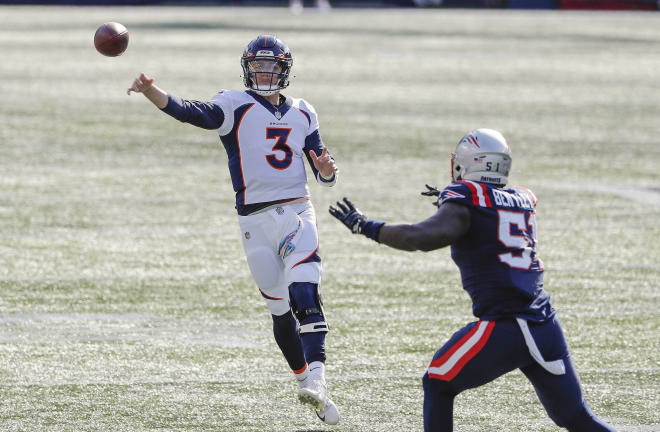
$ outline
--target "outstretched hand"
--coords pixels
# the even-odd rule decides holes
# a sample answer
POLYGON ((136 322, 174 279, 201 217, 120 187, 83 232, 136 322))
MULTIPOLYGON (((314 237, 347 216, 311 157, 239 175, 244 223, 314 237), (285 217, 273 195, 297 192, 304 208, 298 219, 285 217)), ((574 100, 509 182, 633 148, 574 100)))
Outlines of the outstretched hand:
POLYGON ((142 93, 151 88, 155 80, 155 79, 150 77, 143 73, 141 73, 140 76, 135 79, 131 87, 127 89, 127 93, 129 96, 131 92, 142 93))
POLYGON ((323 178, 330 179, 334 173, 338 171, 338 169, 333 159, 330 155, 325 147, 324 147, 320 156, 317 156, 314 150, 310 150, 309 154, 314 166, 323 178))
MULTIPOLYGON (((428 196, 435 196, 439 197, 440 193, 442 192, 435 187, 436 186, 431 186, 427 184, 425 184, 427 190, 421 192, 421 195, 428 196)), ((437 200, 432 203, 437 207, 439 206, 438 202, 437 200)))
POLYGON ((338 201, 337 203, 338 209, 330 205, 329 210, 330 214, 336 218, 346 226, 352 233, 357 234, 362 233, 362 229, 366 220, 365 215, 356 208, 351 201, 344 197, 343 200, 343 204, 338 201))
POLYGON ((431 186, 427 184, 425 184, 425 188, 426 186, 427 190, 420 193, 423 195, 428 196, 439 196, 441 192, 435 186, 431 186))

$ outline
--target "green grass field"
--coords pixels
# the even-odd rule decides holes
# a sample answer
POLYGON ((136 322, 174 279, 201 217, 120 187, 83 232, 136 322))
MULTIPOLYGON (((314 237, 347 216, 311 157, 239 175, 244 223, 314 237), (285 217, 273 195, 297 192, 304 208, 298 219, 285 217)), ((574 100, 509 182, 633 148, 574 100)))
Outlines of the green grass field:
MULTIPOLYGON (((660 431, 660 81, 660 16, 653 13, 575 13, 487 10, 335 10, 327 16, 309 12, 292 18, 285 9, 183 8, 62 8, 0 7, 0 342, 0 431, 406 431, 422 429, 422 376, 435 350, 456 330, 474 318, 448 250, 408 255, 351 235, 325 211, 329 204, 347 195, 372 218, 411 223, 433 214, 431 202, 418 194, 426 182, 443 186, 449 181, 449 154, 462 134, 481 126, 502 130, 515 153, 511 183, 530 186, 539 198, 538 219, 541 256, 546 266, 546 286, 560 315, 588 401, 594 412, 622 431, 660 431), (322 136, 341 167, 340 182, 333 190, 310 185, 318 216, 324 266, 323 294, 332 330, 327 339, 329 387, 343 417, 339 426, 327 428, 294 399, 296 386, 272 338, 270 317, 250 276, 241 247, 225 153, 215 133, 172 121, 139 95, 126 96, 126 89, 141 70, 155 76, 160 87, 191 99, 208 99, 221 88, 241 89, 239 57, 247 41, 264 32, 275 32, 292 47, 296 79, 287 93, 307 98, 319 111, 322 136), (106 21, 121 21, 132 32, 129 50, 120 58, 104 58, 92 48, 95 27, 106 21)), ((517 372, 456 398, 456 431, 556 431, 523 375, 517 372)))

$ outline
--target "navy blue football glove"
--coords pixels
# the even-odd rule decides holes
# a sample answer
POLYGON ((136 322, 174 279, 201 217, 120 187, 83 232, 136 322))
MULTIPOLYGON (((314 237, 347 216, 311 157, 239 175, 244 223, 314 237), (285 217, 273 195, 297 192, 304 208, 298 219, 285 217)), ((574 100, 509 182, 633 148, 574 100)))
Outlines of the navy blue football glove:
POLYGON ((354 234, 361 234, 364 224, 367 220, 363 213, 354 206, 351 201, 344 197, 343 200, 345 205, 338 201, 337 204, 338 208, 331 206, 329 208, 329 213, 340 221, 354 234))
MULTIPOLYGON (((431 186, 427 184, 425 184, 427 190, 420 193, 425 196, 434 196, 439 197, 440 193, 442 192, 435 187, 436 186, 431 186)), ((439 206, 438 201, 439 200, 437 200, 431 203, 437 207, 439 206)))
POLYGON ((370 220, 368 220, 364 214, 354 206, 351 201, 344 197, 343 202, 345 203, 337 202, 338 209, 332 206, 329 207, 329 213, 340 221, 354 234, 361 234, 379 243, 379 234, 382 227, 386 223, 370 220))

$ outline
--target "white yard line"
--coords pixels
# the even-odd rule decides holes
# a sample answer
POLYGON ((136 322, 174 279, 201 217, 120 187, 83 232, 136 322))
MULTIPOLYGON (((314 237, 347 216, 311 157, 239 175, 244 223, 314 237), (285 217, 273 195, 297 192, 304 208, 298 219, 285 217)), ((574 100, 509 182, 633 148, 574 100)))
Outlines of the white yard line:
POLYGON ((548 188, 557 190, 580 191, 589 191, 606 194, 616 195, 626 199, 656 206, 660 206, 660 186, 656 188, 646 188, 642 187, 638 188, 612 185, 600 185, 574 182, 572 183, 555 183, 547 186, 548 188))

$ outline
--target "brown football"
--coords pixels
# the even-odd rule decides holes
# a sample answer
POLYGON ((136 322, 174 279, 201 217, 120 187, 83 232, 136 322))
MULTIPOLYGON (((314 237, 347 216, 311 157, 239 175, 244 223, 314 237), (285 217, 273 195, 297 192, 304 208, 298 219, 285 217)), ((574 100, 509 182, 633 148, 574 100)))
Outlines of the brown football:
POLYGON ((114 57, 121 55, 127 48, 129 40, 129 33, 125 26, 116 22, 108 22, 100 26, 97 30, 94 36, 94 44, 97 51, 105 56, 114 57))

